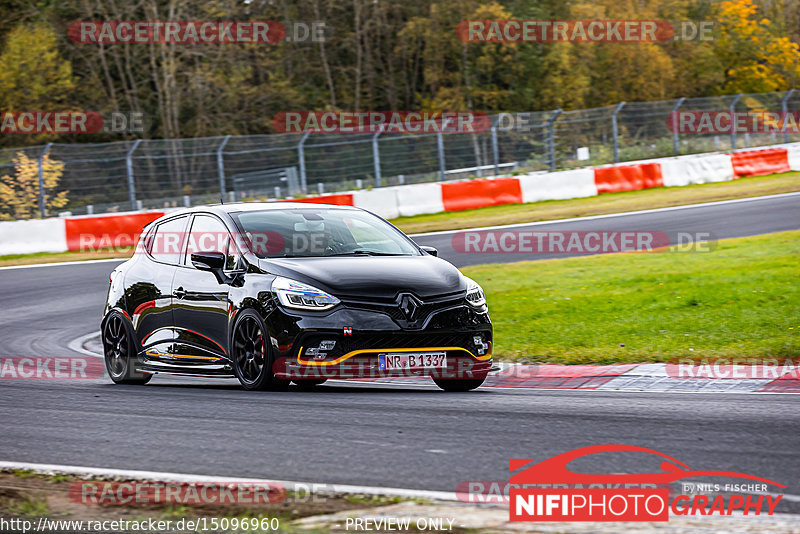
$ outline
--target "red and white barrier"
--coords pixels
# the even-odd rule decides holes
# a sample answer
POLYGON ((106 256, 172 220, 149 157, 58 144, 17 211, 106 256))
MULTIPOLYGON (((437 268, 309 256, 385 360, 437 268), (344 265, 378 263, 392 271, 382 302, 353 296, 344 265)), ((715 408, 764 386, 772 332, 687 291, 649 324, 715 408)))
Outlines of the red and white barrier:
POLYGON ((518 178, 507 178, 481 179, 441 183, 441 196, 445 211, 459 211, 497 205, 523 203, 523 197, 518 178))
MULTIPOLYGON (((757 176, 800 169, 800 142, 761 149, 742 150, 727 154, 704 154, 657 159, 548 173, 448 182, 415 184, 302 198, 287 201, 357 206, 373 212, 387 219, 448 211, 458 211, 499 205, 593 196, 608 192, 630 191, 662 186, 678 186, 730 180, 744 176, 757 176)), ((143 226, 164 213, 153 211, 0 223, 0 255, 73 250, 96 250, 100 248, 131 245, 136 242, 143 226)))
POLYGON ((662 186, 664 185, 662 176, 660 163, 655 162, 595 167, 595 182, 598 193, 614 192, 638 190, 662 186))
POLYGON ((787 148, 787 156, 790 169, 794 171, 800 170, 800 144, 793 144, 791 145, 785 145, 785 148, 787 148))
POLYGON ((21 254, 44 252, 62 252, 67 250, 64 219, 45 219, 43 220, 28 220, 0 222, 0 255, 21 254))
POLYGON ((385 219, 393 219, 400 216, 400 211, 398 206, 397 191, 397 187, 385 187, 362 191, 358 191, 353 194, 354 206, 368 210, 385 219))
POLYGON ((400 216, 412 216, 422 214, 436 213, 445 211, 440 183, 425 183, 405 186, 398 186, 396 189, 396 198, 398 210, 400 216))
POLYGON ((734 180, 734 172, 730 156, 723 154, 702 154, 656 160, 660 163, 664 186, 680 186, 734 180))
POLYGON ((761 176, 776 173, 787 172, 791 170, 788 158, 788 150, 783 147, 779 148, 771 148, 756 150, 748 150, 735 152, 730 154, 735 176, 737 178, 748 176, 761 176))
POLYGON ((354 206, 353 194, 349 193, 342 193, 340 194, 334 194, 294 199, 281 200, 277 202, 290 202, 313 203, 318 203, 336 205, 354 206))
POLYGON ((63 218, 65 229, 66 250, 75 251, 84 250, 98 250, 103 248, 132 246, 136 244, 144 226, 164 215, 161 211, 155 212, 132 212, 110 215, 63 218))
POLYGON ((556 200, 594 196, 598 194, 593 167, 580 169, 528 175, 518 176, 524 203, 534 202, 546 200, 556 200))

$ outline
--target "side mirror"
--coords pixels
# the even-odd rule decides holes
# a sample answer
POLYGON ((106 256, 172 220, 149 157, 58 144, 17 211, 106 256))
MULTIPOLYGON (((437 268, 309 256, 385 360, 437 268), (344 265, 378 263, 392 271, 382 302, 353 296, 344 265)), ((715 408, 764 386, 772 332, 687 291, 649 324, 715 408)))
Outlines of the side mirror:
POLYGON ((438 257, 438 251, 435 247, 427 246, 420 246, 420 249, 432 256, 438 257))
POLYGON ((196 253, 191 253, 191 259, 192 265, 199 270, 204 271, 214 272, 218 271, 221 272, 225 266, 226 256, 220 252, 200 252, 196 253))

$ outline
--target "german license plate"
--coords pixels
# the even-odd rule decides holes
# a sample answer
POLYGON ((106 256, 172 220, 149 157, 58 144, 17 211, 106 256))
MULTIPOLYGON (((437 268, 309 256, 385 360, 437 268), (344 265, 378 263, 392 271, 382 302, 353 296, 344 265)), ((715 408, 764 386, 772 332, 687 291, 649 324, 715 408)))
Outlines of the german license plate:
POLYGON ((446 352, 422 352, 418 353, 379 353, 379 370, 414 369, 437 368, 442 368, 446 367, 446 352))

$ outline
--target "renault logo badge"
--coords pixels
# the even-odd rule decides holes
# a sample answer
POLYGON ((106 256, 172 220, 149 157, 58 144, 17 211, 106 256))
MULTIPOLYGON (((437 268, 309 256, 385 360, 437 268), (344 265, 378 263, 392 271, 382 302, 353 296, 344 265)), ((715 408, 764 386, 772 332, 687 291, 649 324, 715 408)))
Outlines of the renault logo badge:
POLYGON ((399 307, 405 316, 408 321, 413 321, 417 311, 419 307, 422 303, 418 299, 412 295, 408 294, 403 294, 399 300, 399 307))

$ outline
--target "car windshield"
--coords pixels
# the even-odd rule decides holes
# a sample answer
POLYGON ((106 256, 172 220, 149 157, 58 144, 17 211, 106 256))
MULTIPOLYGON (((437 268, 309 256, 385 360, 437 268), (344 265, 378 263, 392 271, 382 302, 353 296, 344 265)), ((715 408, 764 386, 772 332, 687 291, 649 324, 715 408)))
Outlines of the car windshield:
POLYGON ((253 252, 261 258, 301 257, 420 255, 419 251, 404 234, 374 215, 358 210, 314 208, 298 208, 294 209, 241 212, 233 214, 245 234, 253 252))

